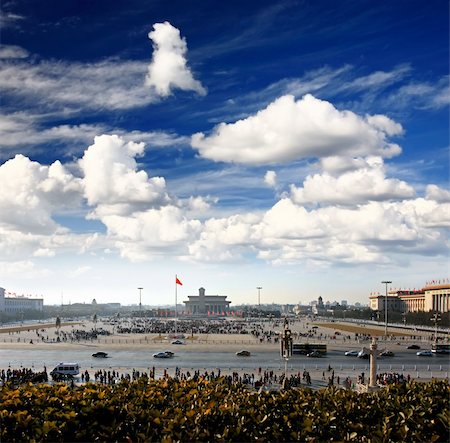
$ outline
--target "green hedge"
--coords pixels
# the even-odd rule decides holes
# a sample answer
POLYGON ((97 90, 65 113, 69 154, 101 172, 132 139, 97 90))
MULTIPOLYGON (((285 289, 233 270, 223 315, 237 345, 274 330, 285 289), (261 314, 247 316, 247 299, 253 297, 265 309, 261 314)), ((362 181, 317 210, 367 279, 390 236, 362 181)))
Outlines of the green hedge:
POLYGON ((264 392, 257 395, 241 385, 230 386, 221 379, 214 381, 177 381, 173 379, 150 381, 142 379, 136 382, 124 382, 115 386, 89 384, 71 389, 66 385, 27 385, 17 388, 5 386, 0 391, 0 442, 29 441, 182 441, 265 441, 269 442, 294 441, 352 441, 365 442, 400 441, 418 442, 449 441, 449 384, 446 380, 390 386, 376 393, 361 394, 333 388, 317 391, 306 389, 272 393, 264 392))

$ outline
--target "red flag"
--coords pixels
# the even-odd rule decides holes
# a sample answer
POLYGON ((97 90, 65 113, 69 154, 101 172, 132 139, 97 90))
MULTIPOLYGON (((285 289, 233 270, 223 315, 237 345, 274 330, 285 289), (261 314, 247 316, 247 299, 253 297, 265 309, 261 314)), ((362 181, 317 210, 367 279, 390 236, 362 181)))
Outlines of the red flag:
POLYGON ((176 277, 176 284, 181 285, 183 285, 181 281, 176 277))

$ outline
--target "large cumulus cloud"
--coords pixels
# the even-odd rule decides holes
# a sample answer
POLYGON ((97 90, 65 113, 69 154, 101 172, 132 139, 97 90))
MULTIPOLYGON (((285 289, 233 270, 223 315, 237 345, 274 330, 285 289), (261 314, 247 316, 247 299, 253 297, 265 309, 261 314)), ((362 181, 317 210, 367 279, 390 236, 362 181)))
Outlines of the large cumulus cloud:
POLYGON ((272 164, 281 163, 304 158, 319 158, 338 155, 353 156, 377 155, 387 158, 400 154, 401 149, 397 144, 389 142, 387 137, 402 134, 403 130, 401 126, 387 117, 378 115, 361 117, 350 111, 340 111, 328 102, 308 94, 298 101, 291 95, 282 96, 254 115, 231 124, 221 123, 215 128, 212 134, 208 136, 203 133, 193 134, 191 142, 192 146, 199 150, 201 156, 216 161, 241 163, 251 165, 272 164))

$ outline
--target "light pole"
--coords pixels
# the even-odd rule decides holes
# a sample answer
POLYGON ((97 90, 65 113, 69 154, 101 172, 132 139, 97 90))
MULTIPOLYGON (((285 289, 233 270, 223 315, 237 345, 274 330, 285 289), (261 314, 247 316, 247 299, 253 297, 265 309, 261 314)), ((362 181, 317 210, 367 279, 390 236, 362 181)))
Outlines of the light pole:
POLYGON ((293 342, 292 333, 289 327, 289 324, 287 318, 285 318, 284 323, 284 329, 282 334, 280 343, 281 345, 281 355, 285 360, 285 374, 282 387, 285 389, 288 387, 287 372, 289 357, 292 356, 293 350, 293 342))
POLYGON ((430 320, 434 322, 435 326, 434 342, 436 346, 437 343, 437 325, 438 323, 441 319, 440 314, 437 312, 435 312, 430 320))
POLYGON ((256 289, 258 290, 258 307, 260 310, 260 292, 262 288, 263 287, 258 286, 256 289))
POLYGON ((385 336, 387 340, 388 322, 388 310, 387 306, 388 300, 388 289, 387 285, 392 283, 392 281, 383 281, 380 283, 385 284, 385 336))
POLYGON ((263 287, 259 286, 255 288, 258 290, 258 301, 259 319, 261 322, 261 315, 260 298, 260 292, 262 288, 263 287))
POLYGON ((138 287, 139 293, 139 317, 143 316, 142 315, 141 312, 142 308, 141 297, 143 288, 142 287, 138 287))

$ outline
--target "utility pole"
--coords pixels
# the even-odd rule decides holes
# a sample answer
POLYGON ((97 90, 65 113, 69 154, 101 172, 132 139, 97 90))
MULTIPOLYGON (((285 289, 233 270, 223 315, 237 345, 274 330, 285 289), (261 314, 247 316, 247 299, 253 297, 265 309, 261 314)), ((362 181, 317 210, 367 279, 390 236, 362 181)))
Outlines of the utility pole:
POLYGON ((388 289, 387 285, 392 283, 392 281, 383 281, 380 283, 385 284, 385 336, 387 340, 388 326, 388 289))

